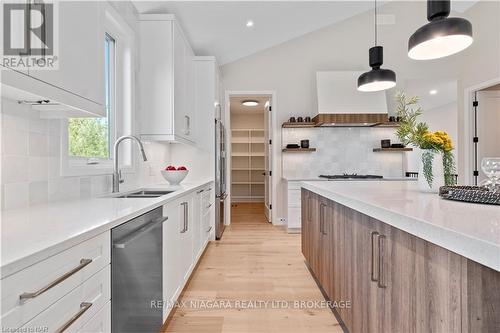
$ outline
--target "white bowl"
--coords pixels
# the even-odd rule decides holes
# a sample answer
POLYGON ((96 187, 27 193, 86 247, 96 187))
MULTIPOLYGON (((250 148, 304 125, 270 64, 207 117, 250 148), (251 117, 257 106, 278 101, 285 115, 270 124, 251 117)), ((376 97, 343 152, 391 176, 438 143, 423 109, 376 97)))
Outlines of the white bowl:
POLYGON ((190 170, 161 170, 161 173, 165 180, 171 185, 179 185, 185 178, 188 174, 190 170))

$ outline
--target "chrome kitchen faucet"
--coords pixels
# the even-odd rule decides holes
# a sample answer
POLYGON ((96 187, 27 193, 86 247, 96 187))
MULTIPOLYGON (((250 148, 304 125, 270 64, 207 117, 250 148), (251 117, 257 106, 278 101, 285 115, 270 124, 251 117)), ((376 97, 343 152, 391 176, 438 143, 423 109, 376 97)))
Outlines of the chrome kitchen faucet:
POLYGON ((117 139, 114 145, 114 160, 113 177, 112 192, 114 193, 119 192, 119 184, 124 182, 121 178, 121 170, 119 170, 118 163, 119 158, 118 157, 119 153, 118 152, 119 145, 123 140, 129 139, 135 141, 138 145, 142 155, 144 161, 147 161, 147 157, 145 153, 143 145, 139 138, 132 136, 128 136, 123 136, 117 139))

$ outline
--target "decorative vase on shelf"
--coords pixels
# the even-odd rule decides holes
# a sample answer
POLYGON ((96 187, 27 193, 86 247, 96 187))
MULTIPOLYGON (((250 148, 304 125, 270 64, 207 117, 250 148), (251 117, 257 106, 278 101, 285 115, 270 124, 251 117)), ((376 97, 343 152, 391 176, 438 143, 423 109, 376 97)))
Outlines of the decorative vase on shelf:
POLYGON ((438 193, 440 187, 445 185, 445 181, 443 163, 443 157, 442 153, 436 150, 430 149, 423 149, 422 152, 420 162, 418 182, 418 187, 421 192, 434 193, 438 193))

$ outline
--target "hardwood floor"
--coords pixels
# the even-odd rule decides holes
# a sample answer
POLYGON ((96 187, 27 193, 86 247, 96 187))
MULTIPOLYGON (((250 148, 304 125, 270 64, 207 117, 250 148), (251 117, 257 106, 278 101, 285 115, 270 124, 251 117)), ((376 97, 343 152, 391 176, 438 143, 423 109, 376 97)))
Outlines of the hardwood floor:
POLYGON ((263 204, 238 204, 232 208, 232 224, 224 233, 222 240, 210 244, 182 295, 180 300, 187 305, 176 308, 166 326, 163 332, 229 332, 234 333, 255 332, 343 332, 331 311, 326 307, 294 306, 294 301, 324 301, 323 296, 306 268, 300 247, 300 234, 287 234, 282 227, 275 227, 266 222, 263 204))

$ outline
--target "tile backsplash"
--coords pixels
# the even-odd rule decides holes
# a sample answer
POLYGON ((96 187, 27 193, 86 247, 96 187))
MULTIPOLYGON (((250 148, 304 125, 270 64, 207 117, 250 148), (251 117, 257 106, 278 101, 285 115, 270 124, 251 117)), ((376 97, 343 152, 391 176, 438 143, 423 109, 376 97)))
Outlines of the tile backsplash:
POLYGON ((306 179, 315 178, 321 174, 336 174, 349 173, 382 175, 390 178, 402 177, 405 160, 404 153, 389 152, 379 153, 373 152, 373 148, 380 147, 381 139, 391 139, 392 144, 398 142, 394 134, 394 128, 342 128, 317 128, 283 129, 282 134, 283 148, 289 143, 300 143, 300 140, 309 139, 311 147, 317 148, 317 152, 289 153, 283 153, 282 161, 283 165, 283 177, 290 179, 306 179))
MULTIPOLYGON (((60 176, 61 144, 61 120, 41 119, 39 113, 28 106, 18 104, 14 101, 2 99, 1 118, 1 204, 2 210, 21 208, 44 203, 62 200, 93 197, 111 192, 111 185, 112 179, 110 174, 90 176, 64 177, 60 176)), ((159 170, 160 166, 168 163, 170 159, 169 144, 149 143, 145 147, 149 159, 147 163, 139 162, 134 173, 123 173, 125 181, 123 188, 159 183, 162 179, 159 170)))

